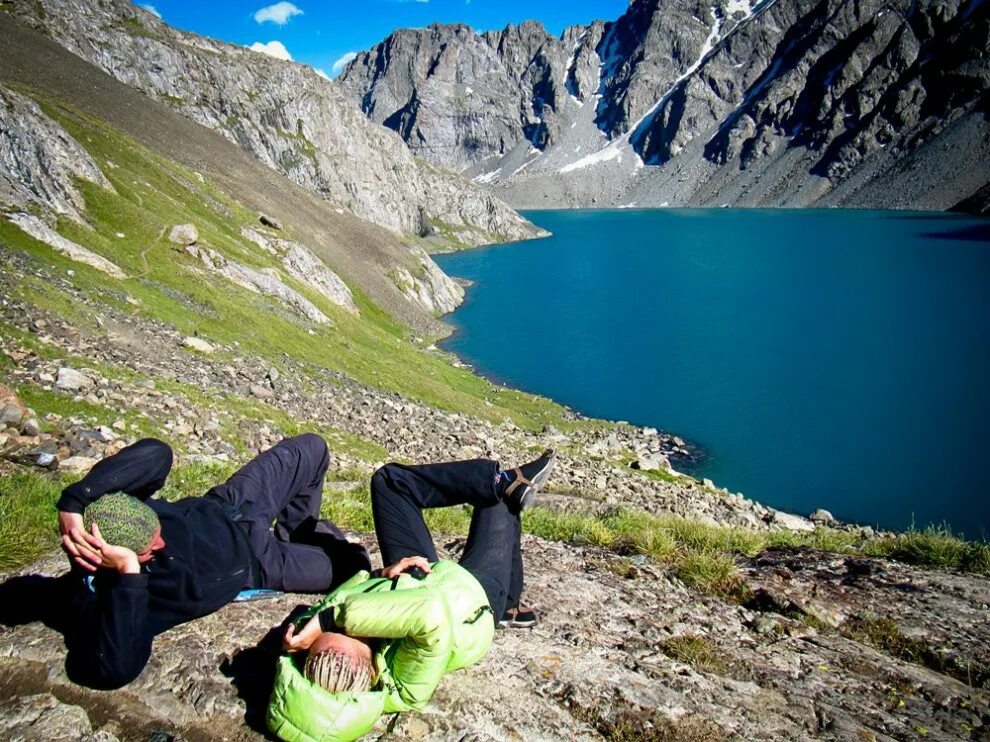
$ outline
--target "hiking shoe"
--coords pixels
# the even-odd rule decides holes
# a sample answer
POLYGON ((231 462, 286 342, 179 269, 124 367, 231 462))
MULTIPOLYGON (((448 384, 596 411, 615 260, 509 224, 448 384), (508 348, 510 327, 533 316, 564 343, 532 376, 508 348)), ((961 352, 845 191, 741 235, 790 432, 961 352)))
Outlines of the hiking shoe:
POLYGON ((536 625, 539 621, 539 617, 536 610, 520 606, 519 607, 508 609, 497 625, 499 629, 520 628, 530 628, 536 625))
POLYGON ((505 487, 502 497, 504 502, 515 512, 520 512, 531 504, 537 491, 547 480, 556 462, 556 452, 552 449, 548 449, 540 457, 533 461, 503 473, 509 480, 505 487))

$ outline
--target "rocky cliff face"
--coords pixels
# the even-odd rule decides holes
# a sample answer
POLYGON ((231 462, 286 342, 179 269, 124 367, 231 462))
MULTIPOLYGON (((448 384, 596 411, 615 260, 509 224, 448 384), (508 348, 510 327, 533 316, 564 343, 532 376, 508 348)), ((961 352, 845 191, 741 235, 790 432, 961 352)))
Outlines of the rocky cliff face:
POLYGON ((16 14, 79 55, 118 79, 171 106, 184 115, 221 133, 269 166, 342 208, 396 232, 428 236, 439 227, 458 241, 468 244, 531 237, 537 232, 496 197, 450 173, 419 162, 394 133, 369 123, 348 101, 337 86, 303 65, 277 60, 250 50, 174 30, 151 14, 122 0, 96 3, 79 0, 22 1, 10 4, 16 14))
POLYGON ((567 29, 558 40, 534 23, 478 35, 461 26, 397 32, 350 64, 340 79, 368 116, 396 130, 424 158, 460 168, 480 182, 489 183, 516 205, 798 205, 811 204, 948 208, 978 192, 990 179, 987 114, 990 110, 990 7, 982 0, 715 0, 635 0, 617 21, 567 29))
POLYGON ((112 187, 96 164, 82 147, 57 123, 49 118, 32 99, 0 86, 0 203, 15 206, 22 210, 42 208, 80 221, 85 202, 74 181, 78 178, 108 188, 112 187))

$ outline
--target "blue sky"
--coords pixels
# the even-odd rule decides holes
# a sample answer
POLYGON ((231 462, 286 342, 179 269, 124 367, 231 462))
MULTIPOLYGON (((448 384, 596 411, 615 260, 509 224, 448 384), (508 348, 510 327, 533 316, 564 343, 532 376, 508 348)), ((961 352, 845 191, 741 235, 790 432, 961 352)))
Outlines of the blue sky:
POLYGON ((334 75, 334 64, 350 53, 364 50, 380 41, 396 28, 425 26, 431 23, 465 23, 478 30, 501 29, 508 24, 530 19, 540 20, 551 33, 558 35, 568 25, 588 22, 595 19, 614 20, 627 8, 628 0, 452 0, 294 0, 290 2, 227 0, 211 2, 192 2, 185 0, 137 0, 135 4, 152 7, 170 25, 240 45, 264 44, 278 56, 285 50, 293 58, 334 75))

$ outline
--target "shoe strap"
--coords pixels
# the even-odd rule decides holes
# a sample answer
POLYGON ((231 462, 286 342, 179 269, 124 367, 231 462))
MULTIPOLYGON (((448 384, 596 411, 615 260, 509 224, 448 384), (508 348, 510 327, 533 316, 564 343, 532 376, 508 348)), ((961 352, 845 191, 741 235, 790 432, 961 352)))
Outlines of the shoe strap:
POLYGON ((533 486, 533 483, 523 475, 520 468, 517 467, 512 470, 515 476, 513 481, 505 491, 505 495, 509 496, 521 485, 533 486))

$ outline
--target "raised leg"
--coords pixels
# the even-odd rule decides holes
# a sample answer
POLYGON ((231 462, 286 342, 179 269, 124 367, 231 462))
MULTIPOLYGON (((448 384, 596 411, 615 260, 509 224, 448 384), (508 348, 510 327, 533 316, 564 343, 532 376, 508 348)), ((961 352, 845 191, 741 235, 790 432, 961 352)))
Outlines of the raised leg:
POLYGON ((349 574, 334 573, 334 564, 327 550, 316 546, 276 539, 271 529, 274 521, 290 538, 295 530, 319 516, 325 474, 330 462, 330 456, 325 442, 319 435, 305 434, 281 442, 252 460, 223 484, 212 489, 209 494, 224 501, 237 509, 260 568, 261 587, 302 592, 321 592, 358 570, 346 565, 349 574))
POLYGON ((485 507, 500 503, 495 487, 495 476, 498 470, 498 463, 487 459, 457 462, 411 466, 388 464, 377 471, 371 481, 372 506, 376 532, 384 563, 388 566, 407 556, 423 556, 433 561, 438 558, 421 510, 463 504, 485 507))

